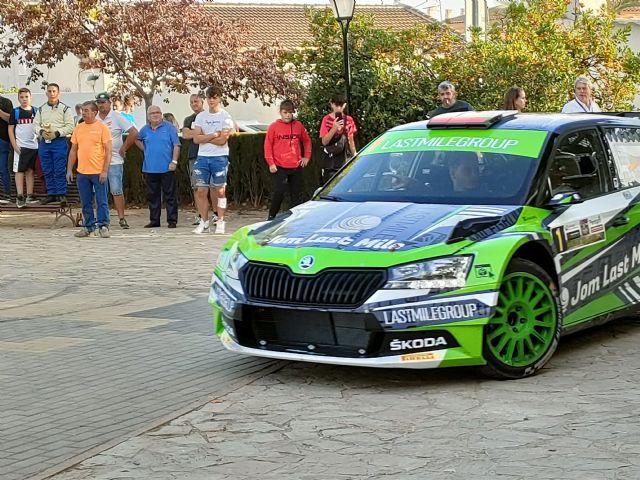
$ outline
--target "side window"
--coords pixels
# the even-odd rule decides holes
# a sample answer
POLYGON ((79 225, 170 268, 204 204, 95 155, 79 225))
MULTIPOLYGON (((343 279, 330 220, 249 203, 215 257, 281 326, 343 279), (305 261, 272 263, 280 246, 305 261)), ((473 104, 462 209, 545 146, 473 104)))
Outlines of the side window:
POLYGON ((640 129, 631 127, 623 127, 606 129, 605 136, 610 148, 615 164, 621 188, 631 187, 640 185, 640 129))
POLYGON ((590 198, 609 191, 609 178, 605 153, 597 130, 583 130, 569 134, 560 140, 554 152, 549 171, 549 184, 551 196, 561 192, 573 191, 578 193, 584 199, 590 198))

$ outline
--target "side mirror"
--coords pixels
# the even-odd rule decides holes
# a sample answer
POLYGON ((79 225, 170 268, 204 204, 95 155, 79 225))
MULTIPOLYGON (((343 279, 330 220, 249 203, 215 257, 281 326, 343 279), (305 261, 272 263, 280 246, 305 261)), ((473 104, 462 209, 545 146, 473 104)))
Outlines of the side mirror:
POLYGON ((546 207, 551 208, 566 206, 583 202, 583 200, 579 193, 572 190, 567 190, 569 191, 557 193, 547 202, 546 207))

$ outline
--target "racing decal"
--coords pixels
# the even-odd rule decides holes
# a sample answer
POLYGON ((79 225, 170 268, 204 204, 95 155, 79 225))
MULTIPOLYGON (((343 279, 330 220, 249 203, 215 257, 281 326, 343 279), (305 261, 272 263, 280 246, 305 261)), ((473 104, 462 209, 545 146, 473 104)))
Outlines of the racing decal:
MULTIPOLYGON (((479 241, 492 236, 511 226, 515 225, 521 212, 521 208, 518 208, 507 213, 501 217, 495 217, 495 223, 485 227, 479 226, 474 228, 473 223, 467 229, 469 233, 465 233, 464 236, 470 240, 475 241, 479 241)), ((456 234, 459 227, 457 227, 451 235, 452 239, 456 234)))
POLYGON ((621 190, 607 195, 591 199, 579 204, 571 205, 545 225, 553 235, 554 258, 557 270, 565 273, 568 269, 585 268, 591 259, 593 252, 589 250, 585 251, 585 247, 590 247, 598 243, 602 243, 602 247, 607 248, 606 241, 607 229, 613 219, 628 209, 631 201, 622 194, 621 190), (593 220, 594 233, 583 235, 582 231, 586 232, 586 225, 588 221, 590 230, 592 225, 593 220), (600 225, 604 225, 604 233, 599 232, 600 225), (586 245, 584 240, 578 237, 586 237, 586 245), (572 232, 569 236, 566 231, 572 232), (604 235, 603 240, 598 239, 604 235))
POLYGON ((435 300, 397 305, 377 309, 373 312, 383 328, 391 330, 411 328, 430 325, 451 323, 489 317, 493 314, 497 293, 480 294, 463 296, 445 300, 435 300))
POLYGON ((479 264, 474 266, 474 273, 477 278, 490 279, 495 276, 492 268, 491 264, 479 264))
POLYGON ((400 362, 416 362, 425 361, 442 360, 442 352, 427 352, 425 353, 415 353, 403 355, 400 356, 400 362))
POLYGON ((383 251, 404 250, 433 244, 441 242, 446 233, 416 240, 411 239, 426 226, 435 224, 460 208, 460 206, 380 202, 353 203, 349 202, 332 203, 327 202, 308 202, 316 205, 312 211, 303 216, 294 214, 277 222, 272 221, 251 232, 259 244, 287 248, 310 247, 323 247, 341 250, 362 251, 383 251))
POLYGON ((500 153, 534 158, 538 157, 549 132, 533 130, 516 130, 496 129, 480 130, 466 129, 462 132, 458 130, 428 130, 411 130, 391 131, 387 132, 369 144, 360 154, 367 154, 410 151, 466 151, 488 153, 500 153))
POLYGON ((396 333, 389 333, 385 335, 379 353, 381 355, 404 353, 415 353, 459 347, 459 344, 450 332, 443 330, 435 331, 416 331, 396 333))
POLYGON ((412 241, 420 242, 424 239, 430 237, 439 239, 435 243, 442 242, 451 235, 451 231, 455 227, 462 221, 475 218, 494 217, 500 217, 506 215, 510 212, 520 208, 516 206, 481 206, 466 206, 460 208, 453 214, 443 218, 440 222, 428 225, 425 229, 420 231, 409 239, 412 241))
MULTIPOLYGON (((570 275, 562 275, 561 284, 560 300, 565 314, 569 314, 612 291, 618 295, 621 300, 631 303, 636 303, 634 292, 636 288, 631 288, 631 279, 635 272, 640 266, 640 228, 637 227, 583 264, 580 269, 574 269, 570 275)), ((605 312, 594 311, 590 314, 594 316, 605 312)))
POLYGON ((615 293, 624 303, 631 304, 636 304, 640 303, 640 276, 634 276, 631 280, 623 283, 616 289, 615 293))
POLYGON ((579 219, 551 229, 551 232, 555 250, 562 253, 591 244, 604 241, 606 237, 605 230, 605 226, 600 215, 595 215, 588 217, 579 219))
POLYGON ((294 215, 264 224, 252 232, 258 244, 287 248, 308 247, 323 247, 351 251, 386 251, 403 250, 437 244, 445 241, 462 221, 472 222, 474 218, 486 218, 489 214, 496 224, 481 231, 477 228, 471 228, 468 233, 477 241, 512 225, 518 217, 522 208, 511 206, 500 207, 488 206, 461 207, 453 205, 419 204, 380 202, 353 203, 349 202, 332 203, 326 202, 308 202, 317 204, 315 208, 305 216, 294 215))

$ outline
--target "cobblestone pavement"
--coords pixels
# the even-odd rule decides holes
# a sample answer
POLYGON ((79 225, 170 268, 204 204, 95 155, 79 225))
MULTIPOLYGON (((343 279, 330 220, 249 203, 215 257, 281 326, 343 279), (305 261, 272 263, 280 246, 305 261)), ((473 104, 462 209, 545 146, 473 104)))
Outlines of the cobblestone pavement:
POLYGON ((472 370, 409 371, 368 369, 293 363, 146 434, 131 439, 58 476, 54 480, 152 479, 156 480, 279 479, 301 480, 386 478, 393 479, 461 479, 637 480, 640 476, 639 368, 640 324, 629 319, 567 338, 547 369, 533 378, 502 382, 478 378, 472 370))
MULTIPOLYGON (((201 407, 108 449, 53 477, 54 480, 84 480, 147 479, 151 480, 284 479, 300 480, 386 478, 392 479, 465 480, 523 479, 636 480, 640 477, 640 354, 640 323, 630 318, 564 338, 556 355, 540 374, 530 379, 501 382, 479 378, 473 370, 457 369, 423 371, 403 370, 382 370, 295 363, 277 364, 278 370, 201 403, 201 407)), ((163 307, 138 309, 137 314, 151 322, 163 307)), ((227 361, 241 361, 239 356, 220 354, 227 361)), ((185 249, 198 240, 185 236, 185 249)), ((184 276, 183 271, 169 267, 173 275, 184 276)))
MULTIPOLYGON (((20 480, 58 470, 56 466, 68 466, 85 457, 100 445, 117 443, 161 423, 206 401, 212 394, 219 395, 269 372, 273 362, 229 355, 213 337, 210 310, 205 298, 215 256, 227 236, 193 235, 185 214, 178 229, 143 229, 148 212, 141 209, 130 214, 131 230, 112 229, 112 238, 74 239, 72 227, 49 229, 54 215, 44 214, 0 215, 0 234, 3 252, 0 263, 0 480, 20 480)), ((228 220, 230 230, 263 216, 234 214, 228 220)))

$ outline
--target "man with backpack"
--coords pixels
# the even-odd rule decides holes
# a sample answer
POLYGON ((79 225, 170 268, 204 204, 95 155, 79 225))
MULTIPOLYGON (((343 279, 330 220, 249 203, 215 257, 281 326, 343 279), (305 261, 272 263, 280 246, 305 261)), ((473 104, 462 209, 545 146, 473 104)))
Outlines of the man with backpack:
POLYGON ((326 183, 344 164, 346 160, 352 158, 356 153, 356 149, 354 137, 358 130, 352 117, 343 113, 346 103, 345 97, 341 94, 332 96, 331 103, 332 112, 323 117, 320 128, 320 136, 324 151, 322 162, 322 184, 326 183))

